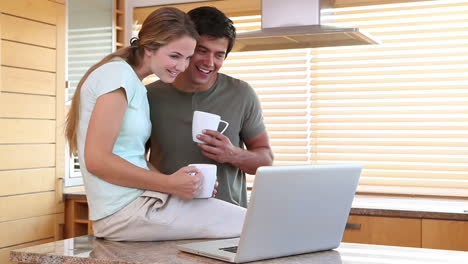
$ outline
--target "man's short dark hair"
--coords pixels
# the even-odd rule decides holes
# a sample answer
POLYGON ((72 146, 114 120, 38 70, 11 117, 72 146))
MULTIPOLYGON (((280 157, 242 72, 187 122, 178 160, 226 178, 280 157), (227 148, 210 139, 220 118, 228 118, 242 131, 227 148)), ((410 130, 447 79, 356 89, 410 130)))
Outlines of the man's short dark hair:
POLYGON ((200 36, 205 35, 217 38, 225 37, 229 40, 227 49, 226 53, 226 57, 233 47, 235 41, 236 35, 236 30, 234 26, 232 21, 221 11, 214 7, 208 6, 204 6, 195 8, 188 12, 188 14, 194 23, 198 32, 200 36))

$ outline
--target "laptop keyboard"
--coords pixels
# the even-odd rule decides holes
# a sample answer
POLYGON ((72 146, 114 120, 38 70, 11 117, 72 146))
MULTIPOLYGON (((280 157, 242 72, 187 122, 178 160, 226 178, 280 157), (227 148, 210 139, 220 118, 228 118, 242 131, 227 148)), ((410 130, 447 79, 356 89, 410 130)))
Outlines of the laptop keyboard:
MULTIPOLYGON (((218 249, 221 250, 233 253, 237 253, 237 250, 238 246, 234 246, 230 247, 220 248, 218 249)), ((251 191, 252 190, 248 190, 247 193, 247 199, 248 203, 250 201, 251 191)))
POLYGON ((237 252, 237 248, 239 247, 236 246, 231 247, 220 248, 218 249, 226 251, 230 252, 235 253, 237 252))

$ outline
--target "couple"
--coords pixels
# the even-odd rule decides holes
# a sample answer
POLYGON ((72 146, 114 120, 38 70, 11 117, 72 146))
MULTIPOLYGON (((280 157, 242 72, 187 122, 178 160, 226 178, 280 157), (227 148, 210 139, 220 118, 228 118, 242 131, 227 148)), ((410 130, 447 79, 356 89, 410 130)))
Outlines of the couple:
POLYGON ((253 174, 260 165, 271 165, 273 158, 264 126, 259 102, 253 90, 247 83, 218 73, 235 40, 235 29, 231 21, 220 11, 213 7, 195 8, 187 14, 175 8, 165 7, 153 12, 145 19, 137 39, 133 39, 130 46, 119 50, 109 55, 88 70, 78 85, 67 120, 66 134, 72 153, 77 151, 84 180, 95 236, 117 241, 145 241, 202 238, 236 237, 240 235, 247 203, 244 171, 253 174), (231 124, 225 136, 216 131, 208 131, 198 137, 207 144, 195 144, 191 138, 191 115, 195 109, 219 114, 231 124), (191 163, 215 163, 218 167, 218 199, 193 199, 202 177, 195 166, 183 167, 191 163), (154 72, 161 80, 145 87, 140 81, 154 72), (146 158, 145 146, 150 146, 150 162, 146 158))

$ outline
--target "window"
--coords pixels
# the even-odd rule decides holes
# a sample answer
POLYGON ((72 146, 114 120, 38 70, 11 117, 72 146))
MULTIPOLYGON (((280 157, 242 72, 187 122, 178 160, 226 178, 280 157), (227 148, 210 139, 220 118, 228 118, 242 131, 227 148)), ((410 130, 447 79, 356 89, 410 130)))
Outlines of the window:
POLYGON ((68 153, 69 153, 68 148, 67 148, 65 160, 65 168, 66 174, 65 172, 66 177, 64 179, 64 186, 67 187, 82 185, 83 185, 83 178, 81 173, 80 168, 78 157, 74 154, 71 158, 68 153))
POLYGON ((67 52, 68 70, 67 74, 69 86, 67 90, 67 105, 71 99, 80 80, 88 69, 93 65, 99 61, 105 56, 111 53, 113 49, 113 25, 113 0, 102 0, 96 1, 89 0, 85 1, 70 1, 68 7, 68 30, 67 34, 68 46, 67 52))
MULTIPOLYGON (((265 114, 265 120, 275 155, 275 164, 311 164, 359 162, 365 165, 358 192, 399 193, 429 195, 468 196, 468 85, 467 64, 468 52, 468 23, 465 19, 468 13, 468 1, 428 1, 409 3, 366 6, 334 9, 334 20, 341 26, 358 26, 384 43, 379 45, 338 47, 260 52, 242 52, 230 54, 222 71, 249 82, 259 94, 265 114)), ((259 16, 233 18, 239 30, 260 27, 259 16)))
POLYGON ((314 74, 312 81, 313 97, 312 105, 314 114, 312 120, 313 138, 313 160, 318 163, 331 162, 356 161, 364 163, 365 168, 360 183, 360 191, 394 192, 397 187, 402 192, 468 196, 468 175, 467 171, 468 151, 467 129, 468 119, 468 77, 466 73, 467 59, 468 24, 465 19, 468 12, 468 1, 427 1, 423 2, 336 9, 335 19, 339 23, 356 25, 381 40, 385 44, 365 47, 350 47, 319 49, 314 50, 311 63, 314 74))
MULTIPOLYGON (((335 8, 333 18, 337 25, 362 28, 384 43, 380 45, 375 45, 253 52, 231 52, 221 71, 249 82, 259 95, 264 111, 265 121, 275 156, 275 164, 312 164, 358 162, 365 165, 358 191, 372 193, 398 193, 416 195, 468 196, 468 91, 468 20, 468 0, 435 0, 431 1, 411 1, 407 3, 335 8)), ((238 31, 258 29, 260 25, 260 16, 232 17, 238 31)))
MULTIPOLYGON (((79 81, 87 70, 105 56, 112 52, 113 48, 113 38, 112 34, 113 30, 113 0, 89 0, 85 1, 69 1, 67 7, 68 28, 67 31, 67 53, 68 69, 67 73, 68 87, 66 93, 65 105, 69 106, 79 81)), ((74 154, 70 159, 68 153, 68 148, 67 148, 65 161, 66 165, 65 187, 79 185, 83 185, 78 159, 74 154)))

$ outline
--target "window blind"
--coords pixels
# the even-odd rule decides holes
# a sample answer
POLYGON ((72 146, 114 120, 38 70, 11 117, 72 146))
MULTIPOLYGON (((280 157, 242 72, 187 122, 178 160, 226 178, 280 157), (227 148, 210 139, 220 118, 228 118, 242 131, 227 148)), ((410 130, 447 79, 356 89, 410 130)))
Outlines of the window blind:
MULTIPOLYGON (((274 154, 274 165, 295 165, 311 163, 311 148, 310 144, 311 128, 310 124, 311 112, 309 107, 311 98, 310 71, 311 49, 292 49, 286 50, 239 52, 231 52, 219 71, 248 82, 257 93, 262 106, 264 121, 270 139, 270 143, 274 154)), ((236 27, 237 33, 260 29, 261 25, 261 15, 231 17, 236 27)), ((253 183, 254 175, 247 175, 247 180, 253 183)))
POLYGON ((68 78, 69 86, 67 90, 67 95, 66 102, 70 102, 78 84, 86 71, 93 65, 100 61, 104 57, 112 52, 112 27, 96 27, 92 28, 77 28, 68 30, 68 78))
MULTIPOLYGON (((398 193, 422 195, 468 196, 468 62, 468 0, 415 1, 404 3, 378 5, 378 1, 362 1, 361 6, 334 8, 326 20, 343 27, 359 27, 383 42, 379 45, 374 45, 252 52, 231 52, 220 71, 249 82, 256 91, 260 99, 264 113, 265 121, 275 156, 274 165, 305 164, 322 164, 356 162, 363 164, 364 168, 358 192, 398 193)), ((259 16, 231 17, 239 32, 261 28, 259 16)))
MULTIPOLYGON (((112 27, 95 27, 93 28, 80 28, 68 29, 68 87, 66 91, 66 105, 71 104, 71 100, 76 90, 76 88, 80 80, 88 69, 93 65, 101 60, 105 56, 112 52, 112 27)), ((66 151, 66 163, 67 171, 65 179, 65 186, 73 186, 83 184, 83 181, 77 156, 72 154, 72 158, 68 156, 68 151, 66 151)))
MULTIPOLYGON (((311 49, 298 49, 294 50, 261 51, 251 52, 231 52, 220 71, 248 82, 255 90, 261 102, 266 127, 268 132, 275 157, 274 165, 306 164, 310 163, 310 135, 310 126, 308 121, 310 117, 309 103, 311 95, 309 70, 311 57, 311 49)), ((238 32, 260 27, 260 16, 233 18, 238 32)))
MULTIPOLYGON (((71 104, 71 100, 76 90, 78 83, 88 69, 93 65, 101 60, 105 56, 112 52, 113 48, 113 27, 112 22, 113 12, 111 0, 101 0, 97 1, 89 0, 83 6, 83 1, 69 1, 67 8, 67 16, 68 20, 67 31, 67 75, 68 85, 65 96, 65 104, 67 107, 71 104)), ((83 181, 79 167, 78 159, 75 155, 69 156, 67 147, 65 161, 66 171, 64 181, 66 187, 70 186, 81 185, 83 181)))
POLYGON ((414 3, 379 5, 335 9, 334 20, 342 26, 356 26, 382 41, 382 45, 340 47, 313 49, 310 63, 312 94, 312 99, 309 106, 312 110, 310 122, 312 126, 311 146, 313 163, 362 162, 365 168, 360 181, 360 190, 387 192, 399 186, 402 192, 433 194, 444 188, 441 194, 468 196, 468 77, 467 73, 468 59, 468 1, 427 1, 414 3))

